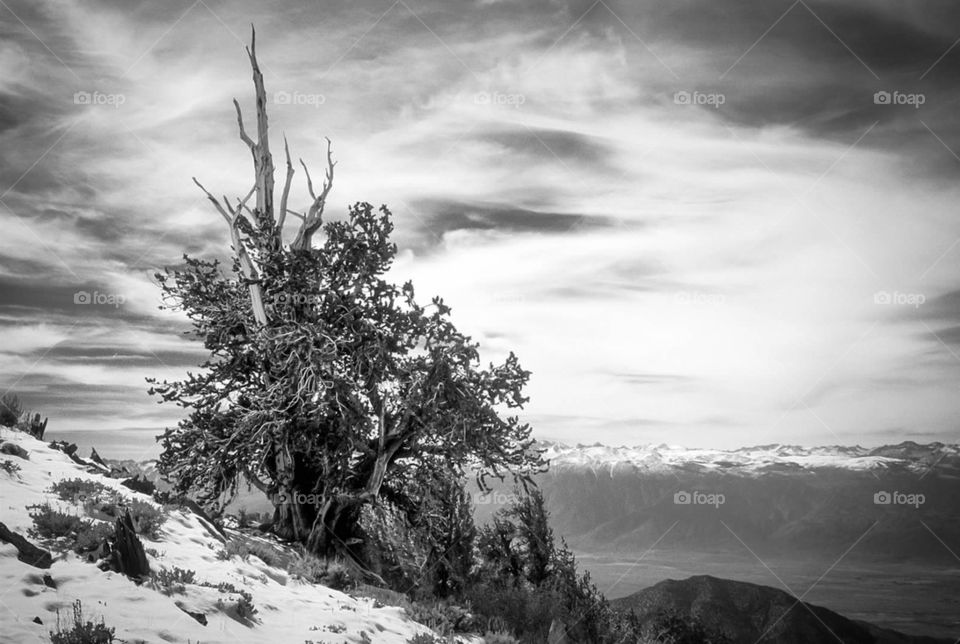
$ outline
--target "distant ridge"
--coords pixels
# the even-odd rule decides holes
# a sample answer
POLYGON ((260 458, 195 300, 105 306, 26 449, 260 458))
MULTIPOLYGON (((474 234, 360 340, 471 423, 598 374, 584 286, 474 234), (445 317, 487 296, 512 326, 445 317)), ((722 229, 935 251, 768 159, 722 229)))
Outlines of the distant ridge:
POLYGON ((863 622, 851 620, 825 608, 800 602, 793 596, 777 588, 703 575, 680 580, 667 580, 629 596, 610 602, 615 609, 635 612, 643 621, 664 610, 698 622, 708 631, 725 635, 733 642, 751 644, 884 644, 952 644, 954 640, 908 635, 863 622))

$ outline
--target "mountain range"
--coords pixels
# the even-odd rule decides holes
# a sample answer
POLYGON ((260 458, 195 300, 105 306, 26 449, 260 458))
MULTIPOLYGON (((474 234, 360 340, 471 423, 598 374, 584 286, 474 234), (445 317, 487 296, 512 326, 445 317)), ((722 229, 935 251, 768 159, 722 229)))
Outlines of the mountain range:
MULTIPOLYGON (((956 563, 949 544, 960 544, 960 446, 939 443, 921 444, 906 442, 873 448, 837 446, 811 447, 775 444, 728 450, 694 449, 665 445, 622 447, 544 443, 539 446, 550 463, 550 470, 534 479, 545 495, 555 531, 577 548, 593 552, 638 552, 652 546, 709 552, 748 547, 759 553, 836 556, 855 545, 852 555, 956 563)), ((482 520, 511 499, 511 486, 506 483, 490 494, 476 494, 478 516, 482 520)))

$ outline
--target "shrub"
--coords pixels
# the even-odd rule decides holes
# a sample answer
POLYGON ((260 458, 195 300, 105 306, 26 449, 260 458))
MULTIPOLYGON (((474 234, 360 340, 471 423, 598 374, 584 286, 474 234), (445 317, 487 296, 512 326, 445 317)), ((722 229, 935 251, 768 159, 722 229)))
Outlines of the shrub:
POLYGON ((407 644, 444 644, 443 640, 429 633, 418 633, 418 634, 407 640, 407 644))
POLYGON ((629 635, 641 641, 657 644, 730 644, 730 640, 725 635, 708 631, 696 618, 688 615, 683 615, 670 611, 660 610, 643 623, 638 625, 635 619, 630 619, 634 630, 629 635))
POLYGON ((98 501, 114 492, 100 482, 89 479, 76 478, 72 479, 63 479, 54 483, 51 487, 50 491, 56 494, 62 501, 87 503, 98 501))
POLYGON ((336 590, 344 591, 355 586, 356 581, 347 566, 339 561, 320 558, 307 552, 291 558, 287 566, 287 572, 293 577, 301 579, 309 583, 320 584, 336 590))
POLYGON ((503 632, 487 632, 483 638, 483 644, 520 644, 520 641, 511 634, 503 632))
POLYGON ((467 633, 476 630, 476 625, 473 615, 465 608, 443 601, 431 602, 433 603, 413 602, 405 610, 408 616, 414 621, 422 624, 443 635, 451 635, 455 633, 467 633))
POLYGON ((243 590, 239 591, 240 598, 236 605, 237 615, 243 619, 250 620, 258 612, 254 605, 253 601, 252 594, 243 590))
POLYGON ((35 535, 45 538, 75 538, 81 530, 87 529, 91 522, 75 515, 65 513, 54 509, 48 504, 27 506, 34 524, 32 531, 35 535))
MULTIPOLYGON (((209 582, 202 582, 198 585, 215 588, 220 592, 226 594, 235 594, 240 596, 233 608, 237 616, 242 620, 250 622, 258 612, 253 602, 252 594, 247 591, 237 588, 232 584, 228 582, 222 582, 216 585, 209 582)), ((218 607, 222 608, 226 607, 226 603, 222 599, 218 599, 217 602, 218 607)))
POLYGON ((286 563, 286 558, 279 550, 268 544, 250 539, 238 538, 234 538, 226 543, 224 549, 217 553, 218 559, 225 560, 229 559, 235 555, 245 560, 253 554, 270 566, 284 567, 286 563))
POLYGON ((138 534, 145 536, 152 539, 157 539, 160 535, 160 529, 166 519, 166 514, 149 502, 134 499, 128 506, 138 534))
POLYGON ((89 521, 79 529, 76 535, 72 549, 79 554, 94 551, 105 541, 114 535, 114 528, 109 522, 89 521))
POLYGON ((190 585, 196 583, 196 575, 195 571, 187 569, 183 569, 176 566, 170 569, 163 568, 156 572, 152 576, 151 585, 165 595, 182 594, 186 593, 186 585, 190 585))
POLYGON ((115 628, 105 626, 102 617, 99 623, 84 618, 82 610, 81 600, 77 599, 72 606, 72 623, 68 621, 66 631, 61 623, 60 610, 57 611, 57 631, 50 631, 50 635, 52 644, 112 644, 115 640, 115 628))
POLYGON ((0 426, 11 427, 15 426, 23 413, 23 408, 18 396, 8 393, 0 397, 0 426))
POLYGON ((0 470, 5 472, 12 477, 13 476, 19 477, 19 473, 22 469, 20 465, 9 459, 4 459, 0 464, 0 470))

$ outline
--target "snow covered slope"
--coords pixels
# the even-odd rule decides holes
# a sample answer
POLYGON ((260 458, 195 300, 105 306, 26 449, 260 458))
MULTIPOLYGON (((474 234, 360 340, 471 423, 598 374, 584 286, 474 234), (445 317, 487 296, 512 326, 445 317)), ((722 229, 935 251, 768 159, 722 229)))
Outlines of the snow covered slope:
MULTIPOLYGON (((117 638, 128 642, 217 643, 362 643, 404 644, 415 635, 430 630, 407 619, 401 608, 376 606, 373 599, 360 598, 290 578, 286 571, 266 565, 256 557, 221 560, 216 554, 223 549, 223 541, 189 510, 171 510, 157 540, 143 539, 152 570, 179 568, 196 571, 197 582, 227 583, 251 593, 257 612, 251 623, 240 622, 228 608, 235 596, 212 587, 188 584, 185 593, 167 596, 145 584, 139 586, 121 574, 103 571, 75 554, 54 551, 54 562, 48 570, 41 570, 18 560, 16 547, 0 541, 0 643, 27 644, 51 641, 48 632, 56 626, 58 608, 66 618, 75 599, 82 599, 84 614, 115 628, 117 638), (202 613, 207 621, 205 626, 185 612, 202 613), (44 583, 45 572, 53 579, 44 583)), ((11 530, 44 547, 28 534, 33 522, 26 507, 46 503, 65 512, 81 513, 80 505, 61 501, 49 488, 57 480, 79 478, 95 480, 127 497, 152 502, 151 498, 122 487, 119 481, 91 472, 62 453, 21 432, 0 428, 0 443, 11 443, 27 450, 29 461, 14 455, 0 454, 0 466, 6 460, 21 466, 17 472, 0 471, 0 521, 11 530)))

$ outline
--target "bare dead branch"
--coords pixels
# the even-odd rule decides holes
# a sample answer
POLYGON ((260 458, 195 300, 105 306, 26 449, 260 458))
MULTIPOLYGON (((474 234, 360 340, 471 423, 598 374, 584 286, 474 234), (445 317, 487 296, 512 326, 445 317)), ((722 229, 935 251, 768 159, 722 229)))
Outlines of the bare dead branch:
POLYGON ((302 166, 306 175, 308 191, 312 199, 316 201, 316 195, 313 187, 312 178, 309 172, 308 168, 301 157, 300 162, 302 166))
POLYGON ((227 221, 228 225, 232 225, 232 218, 217 200, 194 176, 192 181, 205 193, 207 197, 223 217, 227 221))
POLYGON ((239 206, 235 211, 231 206, 226 196, 222 197, 225 204, 221 204, 194 176, 193 181, 205 194, 227 223, 231 237, 232 244, 237 254, 243 275, 249 282, 248 286, 251 298, 252 311, 258 324, 263 325, 267 323, 266 311, 263 300, 262 290, 258 282, 259 276, 257 269, 252 261, 240 235, 237 223, 241 214, 239 206))
POLYGON ((292 165, 291 160, 288 143, 284 135, 284 145, 286 160, 286 165, 287 169, 286 174, 285 181, 281 197, 280 208, 279 214, 277 218, 277 227, 281 245, 282 245, 282 231, 286 216, 288 199, 293 177, 295 172, 292 165))
POLYGON ((256 210, 260 216, 274 220, 273 203, 274 181, 273 175, 274 169, 272 157, 269 149, 268 124, 265 89, 262 74, 256 57, 255 42, 255 29, 251 25, 251 45, 246 49, 252 68, 256 102, 257 142, 253 141, 246 131, 239 102, 234 99, 240 138, 250 149, 254 165, 255 177, 256 210))
POLYGON ((254 193, 256 189, 256 185, 254 185, 247 194, 241 201, 241 203, 245 204, 254 193))
POLYGON ((244 127, 241 109, 239 103, 236 99, 233 99, 233 103, 236 111, 240 137, 243 142, 247 144, 251 151, 255 151, 255 144, 247 134, 244 127))
POLYGON ((301 160, 307 179, 308 190, 313 201, 302 223, 292 247, 303 250, 309 249, 313 235, 322 225, 323 221, 322 217, 326 199, 333 185, 335 161, 332 156, 332 144, 327 137, 327 163, 326 176, 323 187, 319 195, 315 193, 311 177, 305 163, 301 160))

